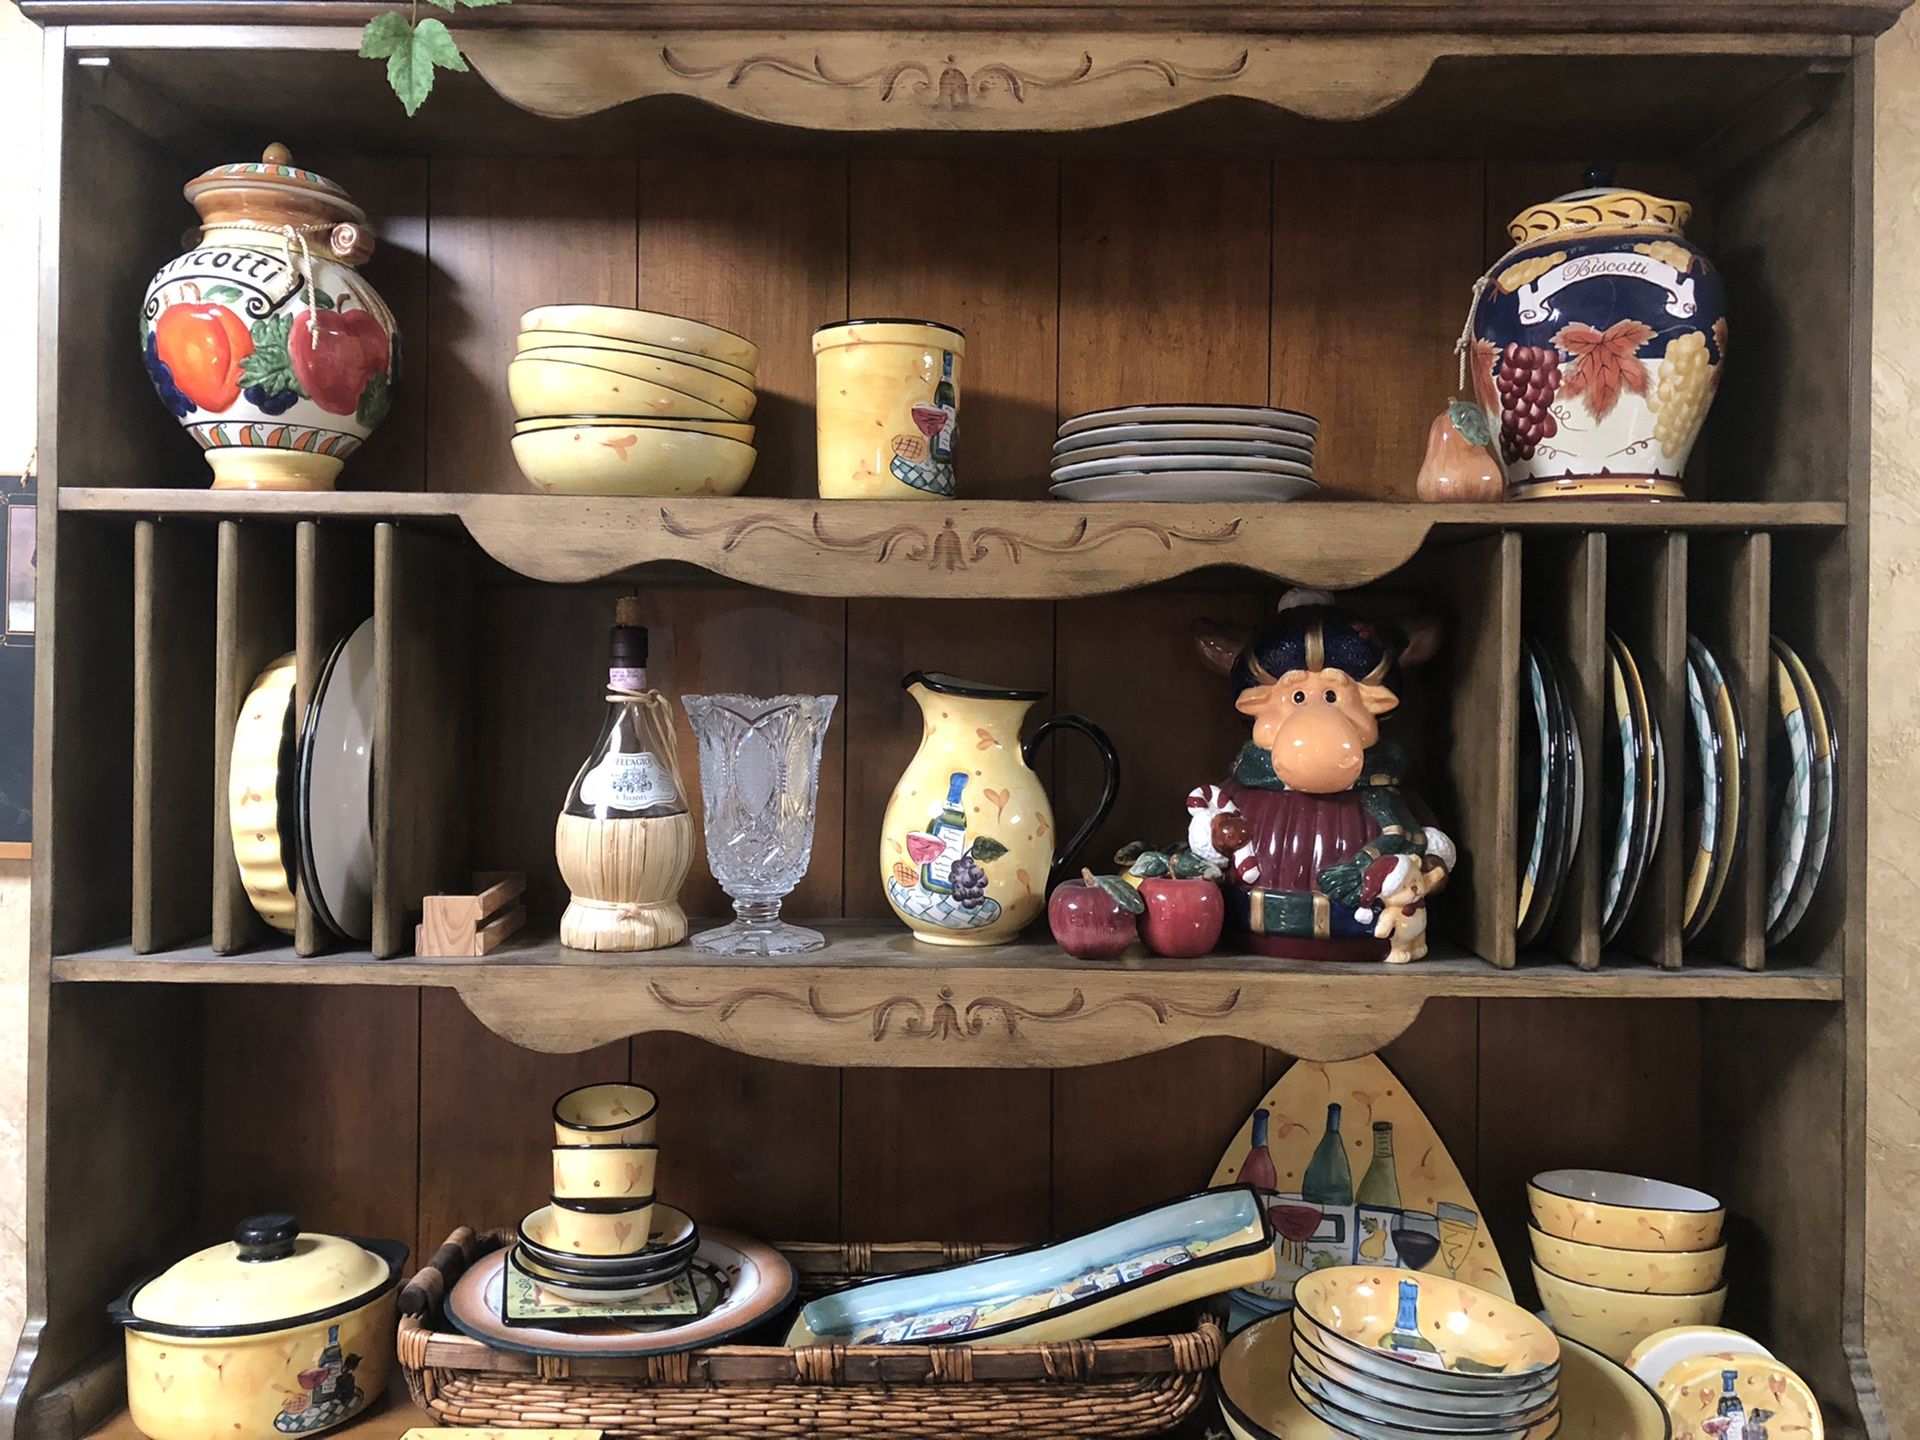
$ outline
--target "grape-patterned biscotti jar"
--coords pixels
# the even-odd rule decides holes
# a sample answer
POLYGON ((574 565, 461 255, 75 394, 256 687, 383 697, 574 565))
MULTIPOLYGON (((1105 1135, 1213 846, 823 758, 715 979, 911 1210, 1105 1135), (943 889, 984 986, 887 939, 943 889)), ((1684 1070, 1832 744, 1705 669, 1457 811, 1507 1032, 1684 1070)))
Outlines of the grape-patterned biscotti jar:
POLYGON ((161 269, 148 286, 139 327, 145 363, 161 399, 204 450, 218 488, 330 490, 344 462, 385 416, 399 368, 399 339, 391 313, 356 268, 370 256, 374 240, 365 215, 340 186, 318 174, 295 168, 285 147, 272 144, 259 162, 215 166, 184 187, 204 223, 185 253, 161 269))
POLYGON ((1721 377, 1728 342, 1724 290, 1720 276, 1682 231, 1692 212, 1686 204, 1611 185, 1610 172, 1594 171, 1585 188, 1523 211, 1508 227, 1514 246, 1481 280, 1470 317, 1467 364, 1476 401, 1484 408, 1513 498, 1681 498, 1684 467, 1721 377))

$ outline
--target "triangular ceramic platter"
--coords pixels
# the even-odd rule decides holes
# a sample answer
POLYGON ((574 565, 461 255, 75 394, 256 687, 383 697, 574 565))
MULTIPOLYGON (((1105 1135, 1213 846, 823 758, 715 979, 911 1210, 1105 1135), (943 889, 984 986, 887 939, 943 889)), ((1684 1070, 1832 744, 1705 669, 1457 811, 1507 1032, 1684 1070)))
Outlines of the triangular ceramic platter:
POLYGON ((1444 1274, 1511 1300, 1513 1291, 1477 1204, 1443 1143, 1413 1098, 1376 1055, 1336 1063, 1297 1061, 1276 1083, 1228 1145, 1210 1184, 1251 1184, 1266 1197, 1276 1231, 1277 1269, 1273 1279, 1232 1293, 1232 1328, 1291 1307, 1294 1282, 1310 1270, 1355 1263, 1383 1263, 1444 1274))

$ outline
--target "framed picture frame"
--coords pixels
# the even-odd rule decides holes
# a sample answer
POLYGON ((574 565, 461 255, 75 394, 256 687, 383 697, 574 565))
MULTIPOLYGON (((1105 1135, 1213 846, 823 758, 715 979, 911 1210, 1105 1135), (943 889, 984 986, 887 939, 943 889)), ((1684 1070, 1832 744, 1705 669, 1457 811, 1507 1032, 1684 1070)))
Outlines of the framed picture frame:
POLYGON ((5 630, 0 632, 0 860, 26 858, 31 854, 34 690, 37 565, 37 488, 33 475, 0 477, 0 516, 5 522, 5 630))

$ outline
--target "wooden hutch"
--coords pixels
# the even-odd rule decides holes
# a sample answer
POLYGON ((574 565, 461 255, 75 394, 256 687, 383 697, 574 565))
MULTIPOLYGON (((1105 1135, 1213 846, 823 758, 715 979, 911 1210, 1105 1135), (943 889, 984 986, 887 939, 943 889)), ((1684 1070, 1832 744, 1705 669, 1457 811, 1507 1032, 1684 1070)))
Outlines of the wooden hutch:
MULTIPOLYGON (((666 1194, 701 1218, 777 1239, 1043 1238, 1200 1187, 1242 1115, 1289 1058, 1384 1052, 1461 1160, 1526 1300, 1523 1178, 1553 1164, 1609 1165, 1701 1184, 1730 1202, 1731 1324, 1754 1331, 1814 1384, 1836 1437, 1887 1435, 1863 1351, 1866 631, 1873 46, 1898 0, 1484 0, 899 4, 892 0, 526 1, 454 17, 473 72, 446 76, 412 121, 357 52, 359 0, 22 0, 45 28, 39 663, 28 1174, 28 1328, 0 1402, 0 1437, 65 1440, 117 1422, 119 1345, 103 1307, 133 1273, 223 1235, 248 1210, 293 1208, 314 1228, 406 1238, 424 1255, 458 1222, 509 1223, 542 1195, 547 1104, 570 1084, 632 1074, 665 1095, 666 1194), (1239 722, 1188 649, 1195 618, 1256 619, 1289 582, 1405 595, 1446 617, 1447 643, 1392 726, 1467 859, 1435 917, 1435 956, 1406 970, 1257 961, 1074 963, 1041 934, 978 953, 920 949, 886 913, 875 856, 880 811, 919 730, 898 677, 924 665, 1042 689, 1111 731, 1126 767, 1120 802, 1089 853, 1175 828, 1185 790, 1222 770, 1239 722), (1426 422, 1456 388, 1453 346, 1473 285, 1523 204, 1569 189, 1596 158, 1636 185, 1686 198, 1729 287, 1734 359, 1680 504, 1424 506, 1411 498, 1426 422), (1750 725, 1766 715, 1769 632, 1808 657, 1838 712, 1841 838, 1813 912, 1787 947, 1763 946, 1763 845, 1748 844, 1724 923, 1683 948, 1678 805, 1635 922, 1602 953, 1594 806, 1563 915, 1538 950, 1514 954, 1517 668, 1523 630, 1565 653, 1596 794, 1606 627, 1642 654, 1667 736, 1683 736, 1684 637, 1694 630, 1724 657, 1750 725), (784 963, 719 962, 686 948, 626 959, 561 950, 551 820, 594 729, 613 597, 644 592, 662 689, 837 692, 813 866, 787 911, 827 921, 828 949, 784 963), (275 140, 352 191, 381 236, 367 273, 398 313, 409 356, 392 415, 328 495, 210 493, 200 456, 153 395, 132 339, 142 287, 192 218, 181 183, 275 140), (524 307, 569 299, 643 305, 712 319, 762 347, 759 462, 742 499, 568 500, 532 494, 511 461, 504 367, 524 307), (376 937, 369 953, 328 950, 305 900, 291 945, 253 919, 216 819, 238 698, 264 661, 294 649, 304 698, 333 637, 370 614, 377 630, 376 937), (926 315, 969 334, 960 502, 914 506, 814 499, 811 330, 852 313, 926 315), (1041 477, 1061 416, 1149 398, 1287 404, 1321 417, 1324 501, 1269 507, 1051 504, 1041 477), (420 895, 463 885, 475 868, 526 870, 533 924, 483 960, 417 960, 408 951, 420 895)), ((1087 806, 1093 767, 1064 749, 1048 780, 1063 817, 1087 806)), ((1749 833, 1766 824, 1764 743, 1751 749, 1749 833)), ((713 916, 725 901, 698 865, 687 909, 713 916)))

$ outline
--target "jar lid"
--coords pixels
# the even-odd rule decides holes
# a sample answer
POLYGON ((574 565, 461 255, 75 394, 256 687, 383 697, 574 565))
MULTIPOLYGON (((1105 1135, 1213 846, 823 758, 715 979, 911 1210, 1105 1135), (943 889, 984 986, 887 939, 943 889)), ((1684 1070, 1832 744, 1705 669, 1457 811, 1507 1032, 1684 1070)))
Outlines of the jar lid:
POLYGON ((283 144, 268 144, 259 162, 242 162, 215 166, 188 183, 183 192, 209 226, 224 220, 244 219, 278 224, 310 222, 348 223, 365 227, 368 218, 341 186, 324 176, 293 166, 290 152, 283 144))
POLYGON ((393 1241, 362 1242, 345 1237, 300 1232, 296 1217, 282 1214, 251 1217, 237 1225, 233 1240, 192 1253, 137 1286, 113 1312, 115 1319, 132 1328, 180 1335, 231 1336, 279 1328, 293 1322, 311 1322, 358 1308, 395 1282, 407 1248, 393 1241))
POLYGON ((1593 231, 1679 234, 1691 218, 1691 205, 1612 184, 1612 170, 1597 166, 1587 172, 1583 187, 1529 208, 1513 218, 1507 231, 1514 245, 1545 239, 1566 231, 1571 236, 1593 231))

